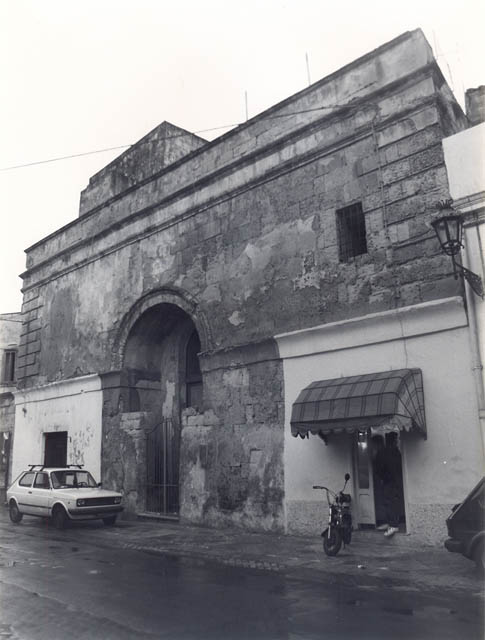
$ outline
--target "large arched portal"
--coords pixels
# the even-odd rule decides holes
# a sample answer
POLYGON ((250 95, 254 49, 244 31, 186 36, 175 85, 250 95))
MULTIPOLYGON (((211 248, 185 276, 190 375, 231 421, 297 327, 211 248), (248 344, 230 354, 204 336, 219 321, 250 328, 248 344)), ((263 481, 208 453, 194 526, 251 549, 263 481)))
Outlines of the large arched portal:
POLYGON ((137 510, 171 516, 177 515, 179 510, 179 466, 181 423, 181 411, 189 405, 202 411, 202 378, 199 364, 200 340, 194 323, 188 313, 175 304, 163 302, 154 305, 143 312, 134 323, 129 331, 124 345, 122 367, 125 385, 123 413, 124 423, 133 425, 138 422, 138 439, 144 438, 144 445, 139 441, 137 449, 136 471, 138 478, 137 510))

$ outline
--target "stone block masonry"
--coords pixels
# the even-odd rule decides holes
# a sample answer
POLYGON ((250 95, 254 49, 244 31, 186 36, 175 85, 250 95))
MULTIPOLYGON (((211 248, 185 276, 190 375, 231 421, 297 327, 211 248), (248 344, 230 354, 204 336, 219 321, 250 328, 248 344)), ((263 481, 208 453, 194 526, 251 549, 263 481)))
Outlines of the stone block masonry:
POLYGON ((118 375, 118 381, 104 387, 103 432, 103 469, 112 484, 127 489, 132 512, 143 504, 141 441, 143 420, 129 413, 176 415, 180 425, 180 516, 188 520, 278 530, 283 528, 284 467, 283 463, 284 395, 282 365, 272 336, 454 294, 457 284, 451 281, 427 226, 436 201, 449 195, 440 142, 445 128, 463 128, 466 119, 443 86, 443 79, 421 31, 403 35, 208 144, 166 122, 92 178, 82 197, 80 218, 28 249, 24 286, 22 353, 22 383, 26 388, 97 371, 107 378, 118 375), (185 360, 181 349, 167 346, 172 335, 182 342, 183 322, 192 322, 200 337, 203 401, 194 414, 185 414, 185 360), (341 259, 337 210, 360 203, 365 221, 366 247, 364 252, 341 259), (167 131, 180 141, 166 146, 167 131))

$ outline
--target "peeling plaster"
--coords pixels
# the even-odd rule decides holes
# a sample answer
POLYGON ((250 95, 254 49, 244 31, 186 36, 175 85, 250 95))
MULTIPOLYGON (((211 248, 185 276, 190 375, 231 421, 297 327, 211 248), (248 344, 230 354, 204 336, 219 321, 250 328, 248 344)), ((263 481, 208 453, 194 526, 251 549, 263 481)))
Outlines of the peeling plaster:
MULTIPOLYGON (((234 281, 244 276, 246 286, 239 289, 243 292, 240 299, 246 301, 257 290, 265 287, 269 278, 274 276, 278 270, 277 261, 284 260, 285 256, 291 257, 303 253, 307 254, 316 250, 317 236, 313 228, 313 216, 305 220, 300 219, 282 224, 278 227, 263 235, 255 241, 247 243, 245 248, 238 258, 231 264, 229 277, 234 281), (249 271, 250 275, 249 281, 251 286, 247 286, 249 271)), ((319 287, 317 274, 308 285, 308 277, 304 281, 303 286, 312 286, 319 287)), ((286 265, 291 270, 290 262, 286 265)))
POLYGON ((239 388, 243 386, 246 387, 249 385, 249 371, 245 368, 240 368, 236 369, 230 369, 223 372, 223 384, 228 386, 233 387, 239 388))
POLYGON ((171 416, 173 408, 174 403, 175 389, 175 383, 167 380, 165 384, 165 399, 163 403, 162 412, 162 416, 171 416))
POLYGON ((201 296, 201 300, 209 303, 212 302, 221 302, 221 293, 220 288, 215 283, 206 287, 201 296))
POLYGON ((235 326, 238 326, 244 323, 244 321, 241 317, 241 315, 239 311, 234 311, 229 318, 229 322, 235 326))

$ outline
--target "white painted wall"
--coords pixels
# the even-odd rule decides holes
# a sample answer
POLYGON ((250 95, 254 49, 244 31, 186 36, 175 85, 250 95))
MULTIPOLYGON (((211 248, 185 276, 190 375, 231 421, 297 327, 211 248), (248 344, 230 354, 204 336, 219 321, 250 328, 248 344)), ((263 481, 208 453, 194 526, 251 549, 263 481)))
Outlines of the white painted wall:
POLYGON ((68 440, 67 463, 84 464, 85 468, 90 471, 97 481, 101 481, 102 407, 102 396, 101 381, 97 374, 50 384, 39 388, 16 392, 16 411, 12 463, 12 479, 30 464, 42 464, 44 454, 44 432, 68 431, 68 440))
MULTIPOLYGON (((454 207, 464 215, 465 225, 464 229, 462 258, 464 266, 481 277, 485 287, 485 215, 483 211, 485 204, 485 123, 477 125, 443 140, 444 155, 448 176, 450 194, 454 201, 454 207)), ((485 300, 476 295, 466 283, 466 292, 470 318, 470 340, 474 361, 473 366, 479 409, 483 447, 485 452, 485 377, 483 371, 485 360, 485 300)))
POLYGON ((454 201, 485 191, 485 122, 458 133, 443 140, 443 147, 449 182, 450 194, 454 201))
POLYGON ((424 393, 428 440, 416 434, 403 434, 403 451, 406 500, 409 505, 450 505, 462 500, 483 474, 483 458, 476 397, 472 372, 467 319, 461 298, 452 298, 328 325, 276 337, 284 365, 286 422, 285 431, 285 496, 287 501, 315 501, 311 485, 324 480, 339 489, 345 471, 350 471, 350 452, 339 436, 331 435, 327 447, 315 435, 303 440, 291 436, 290 421, 292 405, 301 390, 313 381, 404 368, 420 368, 423 373, 424 393))

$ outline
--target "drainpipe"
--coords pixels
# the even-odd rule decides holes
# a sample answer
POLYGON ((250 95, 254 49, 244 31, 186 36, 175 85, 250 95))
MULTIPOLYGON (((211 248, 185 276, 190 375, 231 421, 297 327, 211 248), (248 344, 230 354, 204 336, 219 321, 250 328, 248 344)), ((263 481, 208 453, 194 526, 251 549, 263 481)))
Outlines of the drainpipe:
MULTIPOLYGON (((469 333, 472 356, 472 371, 475 382, 478 406, 479 421, 480 425, 482 444, 482 455, 485 460, 485 381, 483 372, 482 353, 481 349, 483 345, 481 343, 480 328, 477 321, 478 315, 481 311, 480 307, 484 304, 478 301, 477 296, 465 280, 466 297, 468 309, 468 317, 470 329, 469 333)), ((472 226, 468 226, 465 230, 468 237, 465 246, 465 251, 466 267, 483 276, 483 257, 479 226, 479 220, 472 226), (476 243, 478 250, 478 259, 475 265, 471 248, 473 229, 476 233, 476 243)))

